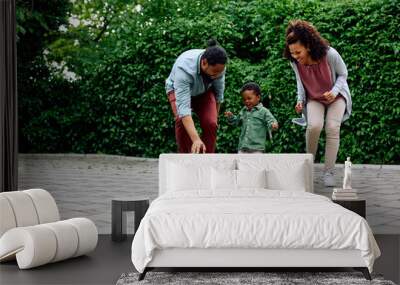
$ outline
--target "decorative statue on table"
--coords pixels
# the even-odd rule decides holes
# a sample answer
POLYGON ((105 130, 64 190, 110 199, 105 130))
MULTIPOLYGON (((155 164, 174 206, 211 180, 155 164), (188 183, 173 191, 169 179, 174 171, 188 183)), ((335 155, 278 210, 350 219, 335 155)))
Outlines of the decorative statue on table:
POLYGON ((348 190, 352 189, 351 184, 351 175, 352 177, 351 168, 352 164, 350 160, 350 157, 347 157, 347 159, 345 162, 344 178, 343 181, 343 190, 348 190))

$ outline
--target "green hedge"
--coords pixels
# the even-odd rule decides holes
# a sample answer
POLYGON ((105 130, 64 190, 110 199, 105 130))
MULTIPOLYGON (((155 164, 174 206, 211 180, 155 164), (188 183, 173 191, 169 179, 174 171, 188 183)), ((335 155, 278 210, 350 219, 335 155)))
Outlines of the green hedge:
MULTIPOLYGON (((266 141, 267 151, 277 153, 304 152, 305 146, 304 129, 289 122, 295 115, 296 89, 294 75, 287 60, 283 59, 284 33, 289 19, 300 18, 312 22, 342 56, 347 65, 349 73, 348 81, 353 99, 353 115, 342 126, 338 161, 344 161, 346 156, 351 156, 355 163, 395 164, 400 162, 400 97, 399 22, 400 6, 397 0, 342 1, 206 1, 142 1, 143 10, 115 22, 113 28, 116 32, 103 39, 92 52, 99 55, 97 61, 80 69, 81 80, 71 84, 55 80, 35 86, 30 98, 22 98, 21 112, 28 115, 35 101, 40 108, 40 115, 36 110, 28 121, 25 116, 21 122, 22 150, 29 152, 59 152, 100 153, 156 157, 161 153, 176 151, 173 117, 164 90, 164 82, 169 73, 176 58, 181 52, 191 48, 202 48, 210 37, 216 38, 227 51, 230 59, 227 69, 225 99, 221 112, 228 110, 238 112, 242 106, 239 91, 245 81, 254 80, 262 86, 264 96, 272 96, 270 109, 280 123, 280 129, 274 134, 273 141, 266 141), (49 107, 39 103, 54 99, 49 107)), ((222 115, 219 120, 217 152, 236 152, 240 129, 229 126, 222 115)), ((324 141, 323 132, 317 160, 323 159, 324 141)))

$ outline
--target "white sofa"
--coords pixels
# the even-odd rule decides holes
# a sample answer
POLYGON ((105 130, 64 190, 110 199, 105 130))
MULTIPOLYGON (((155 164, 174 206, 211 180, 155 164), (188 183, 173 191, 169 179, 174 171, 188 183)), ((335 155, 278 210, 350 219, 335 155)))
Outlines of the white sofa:
POLYGON ((53 198, 48 191, 41 189, 29 189, 31 190, 6 192, 0 193, 0 262, 16 259, 20 269, 27 269, 77 256, 83 255, 95 249, 98 239, 98 234, 97 229, 93 222, 86 218, 76 218, 60 221, 59 211, 53 198))
POLYGON ((369 280, 373 261, 380 253, 371 231, 365 219, 322 196, 313 194, 313 159, 311 154, 161 154, 159 161, 159 197, 152 202, 135 235, 132 245, 132 262, 141 274, 139 280, 145 277, 146 272, 154 268, 173 267, 234 267, 238 268, 255 267, 351 267, 360 269, 369 280), (245 190, 250 194, 241 198, 245 190), (234 224, 241 219, 241 224, 234 224), (258 221, 253 217, 261 217, 258 221))

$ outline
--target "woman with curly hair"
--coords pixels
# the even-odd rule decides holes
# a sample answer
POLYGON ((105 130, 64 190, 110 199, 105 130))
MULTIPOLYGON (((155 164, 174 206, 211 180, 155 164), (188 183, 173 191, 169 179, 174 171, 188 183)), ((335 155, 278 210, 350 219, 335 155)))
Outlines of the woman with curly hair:
POLYGON ((329 187, 335 186, 334 171, 334 166, 336 161, 339 144, 340 127, 342 122, 349 118, 351 112, 352 104, 350 92, 347 82, 347 69, 345 64, 339 53, 333 48, 329 46, 328 41, 323 38, 312 24, 306 21, 300 20, 294 20, 289 22, 286 32, 284 57, 289 59, 295 74, 297 83, 297 102, 295 109, 297 113, 302 112, 305 117, 307 122, 306 137, 306 151, 313 154, 315 158, 318 146, 319 137, 325 121, 326 144, 325 151, 324 184, 329 187))

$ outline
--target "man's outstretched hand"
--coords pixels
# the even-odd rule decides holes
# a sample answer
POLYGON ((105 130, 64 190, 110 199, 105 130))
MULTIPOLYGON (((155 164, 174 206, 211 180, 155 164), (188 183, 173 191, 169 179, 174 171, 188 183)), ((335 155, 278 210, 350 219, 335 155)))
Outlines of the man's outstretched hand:
POLYGON ((206 152, 206 148, 204 143, 203 143, 201 139, 200 139, 193 141, 192 147, 191 149, 192 153, 196 153, 197 154, 201 152, 204 153, 206 152))

